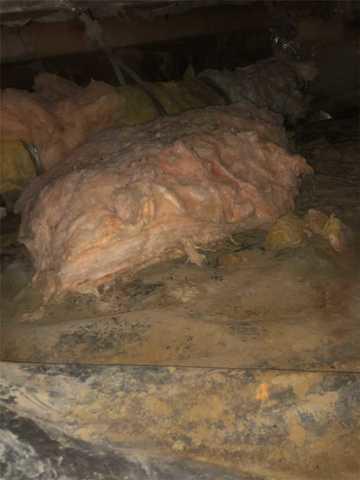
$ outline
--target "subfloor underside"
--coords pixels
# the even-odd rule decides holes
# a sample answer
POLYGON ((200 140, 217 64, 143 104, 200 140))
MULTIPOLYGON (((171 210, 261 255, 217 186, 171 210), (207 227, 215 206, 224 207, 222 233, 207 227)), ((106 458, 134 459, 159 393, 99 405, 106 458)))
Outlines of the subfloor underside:
POLYGON ((356 479, 359 471, 360 383, 360 150, 356 120, 338 122, 330 120, 315 123, 297 132, 298 146, 316 173, 304 182, 297 204, 297 215, 303 215, 310 207, 336 214, 354 232, 353 247, 339 254, 320 238, 310 238, 301 247, 272 252, 264 250, 264 235, 258 232, 235 235, 224 243, 201 252, 206 256, 206 264, 200 268, 182 260, 162 264, 142 272, 126 285, 117 278, 97 295, 72 295, 43 307, 37 295, 27 284, 31 269, 18 246, 11 245, 2 249, 3 291, 2 360, 6 362, 89 364, 94 366, 62 367, 18 366, 2 363, 4 389, 0 385, 0 401, 12 415, 29 418, 35 414, 45 432, 62 444, 70 444, 52 431, 54 425, 70 438, 113 448, 127 447, 130 452, 147 452, 145 473, 133 475, 127 453, 117 450, 114 478, 107 472, 88 478, 185 479, 356 479), (135 367, 116 366, 105 368, 104 364, 139 365, 135 367), (161 464, 164 472, 150 470, 161 464), (121 463, 122 454, 130 466, 121 463))

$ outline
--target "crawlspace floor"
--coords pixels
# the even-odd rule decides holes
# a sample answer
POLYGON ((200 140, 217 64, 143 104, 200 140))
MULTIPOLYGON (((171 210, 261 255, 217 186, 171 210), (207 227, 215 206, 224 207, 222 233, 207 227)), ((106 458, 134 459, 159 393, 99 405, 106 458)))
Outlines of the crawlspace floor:
POLYGON ((124 286, 119 278, 101 291, 99 298, 92 296, 71 296, 43 307, 31 286, 24 288, 31 270, 16 246, 3 249, 2 359, 12 361, 107 363, 235 367, 247 367, 326 370, 330 369, 353 370, 360 369, 360 265, 358 244, 360 220, 360 148, 357 138, 356 121, 329 121, 316 123, 296 132, 299 147, 315 170, 315 175, 305 181, 297 203, 297 213, 302 214, 309 208, 317 208, 327 213, 333 212, 352 228, 355 234, 355 247, 350 251, 342 254, 334 253, 328 245, 314 238, 301 248, 285 250, 276 253, 263 250, 263 234, 255 232, 237 235, 211 251, 205 251, 207 262, 202 268, 180 261, 158 265, 139 274, 131 283, 124 286))
POLYGON ((1 260, 2 282, 2 312, 0 379, 0 477, 6 480, 50 479, 107 480, 323 480, 354 480, 359 478, 360 373, 360 188, 360 149, 356 122, 337 122, 329 120, 311 125, 297 132, 297 144, 315 170, 315 175, 304 182, 296 210, 300 216, 311 207, 335 214, 351 227, 354 233, 353 249, 337 254, 323 241, 314 237, 301 248, 284 250, 277 253, 264 250, 264 237, 256 232, 239 235, 206 253, 207 262, 202 268, 180 261, 160 265, 143 272, 125 286, 117 279, 101 291, 99 296, 71 296, 44 306, 30 284, 31 266, 19 246, 11 244, 11 223, 1 236, 7 247, 2 247, 1 260))

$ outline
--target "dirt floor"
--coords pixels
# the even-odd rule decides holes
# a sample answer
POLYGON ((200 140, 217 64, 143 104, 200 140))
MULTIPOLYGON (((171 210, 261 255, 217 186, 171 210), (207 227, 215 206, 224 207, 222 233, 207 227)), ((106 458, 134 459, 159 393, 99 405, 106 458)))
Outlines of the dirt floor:
MULTIPOLYGON (((161 264, 143 271, 125 285, 119 277, 96 294, 71 295, 43 306, 38 292, 31 289, 31 263, 20 246, 9 241, 1 249, 2 285, 2 331, 1 358, 8 361, 63 362, 145 364, 214 367, 249 367, 289 369, 356 371, 360 369, 360 334, 358 328, 360 305, 359 237, 360 231, 360 148, 357 136, 357 119, 342 121, 325 120, 298 129, 295 136, 298 148, 315 170, 315 175, 305 181, 298 199, 296 213, 301 216, 310 208, 316 208, 328 214, 333 213, 350 227, 354 233, 353 246, 338 254, 320 237, 308 238, 301 247, 268 252, 264 247, 265 234, 256 231, 235 235, 226 242, 201 252, 207 257, 204 267, 197 267, 183 260, 161 264)), ((11 233, 17 220, 7 218, 2 231, 11 233)))

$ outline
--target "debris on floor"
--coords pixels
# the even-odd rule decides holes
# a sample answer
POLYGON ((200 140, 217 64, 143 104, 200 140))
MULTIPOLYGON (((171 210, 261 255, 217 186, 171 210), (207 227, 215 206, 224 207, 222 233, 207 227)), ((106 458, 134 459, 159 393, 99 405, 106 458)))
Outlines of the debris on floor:
POLYGON ((318 210, 314 209, 310 209, 303 218, 291 213, 287 214, 278 219, 271 228, 267 235, 265 243, 266 248, 270 250, 280 250, 288 248, 298 248, 315 235, 319 236, 326 240, 336 252, 340 253, 351 249, 353 235, 350 228, 347 226, 333 213, 329 216, 318 210))
POLYGON ((276 221, 270 230, 266 238, 265 245, 268 250, 279 250, 287 248, 296 248, 304 244, 306 237, 302 220, 293 214, 287 214, 276 221))

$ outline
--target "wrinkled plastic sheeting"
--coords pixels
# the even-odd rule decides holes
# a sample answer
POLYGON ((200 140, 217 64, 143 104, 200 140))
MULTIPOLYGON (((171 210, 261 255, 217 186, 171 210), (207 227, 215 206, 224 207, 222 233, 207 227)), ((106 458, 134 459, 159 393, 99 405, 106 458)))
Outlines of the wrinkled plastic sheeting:
POLYGON ((0 477, 5 480, 66 480, 108 480, 124 478, 131 480, 275 480, 292 479, 323 480, 357 480, 360 467, 359 453, 360 403, 360 374, 339 372, 269 371, 253 369, 224 369, 141 366, 39 365, 1 363, 0 369, 0 477))
POLYGON ((69 159, 32 183, 20 198, 18 208, 23 210, 20 238, 32 254, 36 270, 35 281, 45 289, 46 295, 67 290, 85 291, 104 282, 116 273, 126 276, 154 263, 186 255, 196 264, 201 264, 202 258, 196 247, 224 238, 236 230, 268 227, 281 215, 293 207, 301 176, 312 171, 301 156, 290 154, 286 148, 286 138, 279 116, 258 109, 245 101, 236 105, 227 107, 210 107, 173 117, 164 118, 142 126, 119 130, 115 129, 103 132, 75 151, 69 159))
POLYGON ((36 420, 14 412, 0 404, 0 480, 155 480, 231 480, 251 480, 251 477, 231 473, 226 469, 212 465, 205 465, 200 462, 189 461, 168 455, 164 458, 133 449, 117 449, 110 446, 100 446, 72 438, 57 431, 56 425, 48 431, 44 426, 39 424, 36 420))

